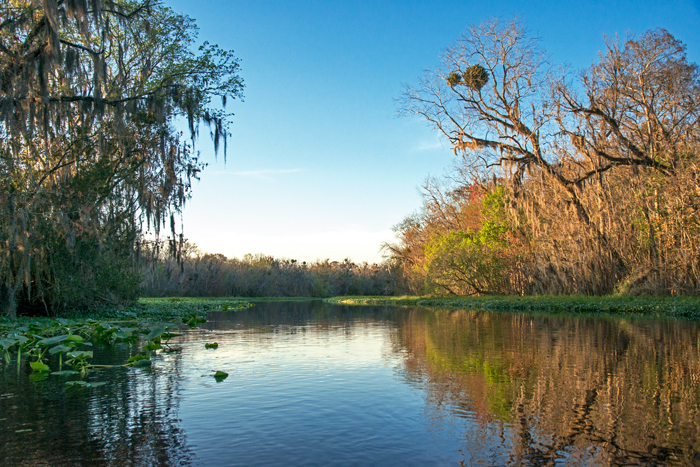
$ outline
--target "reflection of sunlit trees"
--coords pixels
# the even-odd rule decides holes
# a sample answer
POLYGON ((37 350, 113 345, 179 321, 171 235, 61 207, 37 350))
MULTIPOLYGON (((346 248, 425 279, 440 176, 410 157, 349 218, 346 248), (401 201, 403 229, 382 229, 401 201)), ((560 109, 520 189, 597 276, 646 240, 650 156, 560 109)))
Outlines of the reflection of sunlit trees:
POLYGON ((409 372, 424 381, 431 401, 455 415, 465 415, 497 434, 499 427, 506 432, 498 451, 514 463, 560 458, 562 452, 613 463, 626 459, 661 462, 676 458, 688 463, 688 456, 700 451, 700 386, 695 376, 700 372, 700 348, 683 343, 698 342, 698 327, 672 321, 657 323, 641 320, 623 320, 481 313, 476 311, 440 312, 414 311, 400 323, 397 346, 408 348, 406 363, 409 372))

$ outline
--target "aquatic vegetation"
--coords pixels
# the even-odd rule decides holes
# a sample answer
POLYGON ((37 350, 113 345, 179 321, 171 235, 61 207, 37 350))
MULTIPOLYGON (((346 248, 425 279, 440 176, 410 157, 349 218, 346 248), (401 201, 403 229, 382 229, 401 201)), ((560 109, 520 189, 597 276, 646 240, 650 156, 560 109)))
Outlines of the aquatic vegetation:
POLYGON ((217 382, 221 382, 228 377, 228 373, 221 371, 216 371, 214 375, 213 376, 217 382))
POLYGON ((218 343, 214 342, 215 343, 205 343, 205 349, 217 349, 218 347, 218 343))
MULTIPOLYGON (((23 360, 27 360, 36 378, 42 379, 40 375, 66 377, 77 375, 83 379, 91 369, 98 368, 150 366, 152 355, 158 351, 176 351, 169 344, 171 339, 180 335, 176 330, 186 327, 192 328, 206 322, 205 313, 209 311, 223 311, 249 308, 252 304, 238 300, 223 300, 149 299, 128 310, 107 310, 99 315, 94 314, 84 318, 63 319, 40 319, 0 320, 0 351, 5 368, 10 367, 11 361, 15 357, 17 372, 21 371, 23 360), (108 346, 123 343, 140 348, 138 353, 130 357, 124 363, 116 365, 102 365, 94 362, 93 342, 108 346)), ((95 387, 96 383, 85 384, 81 381, 69 381, 70 386, 95 387)), ((207 348, 218 348, 218 343, 206 344, 207 348)))
POLYGON ((65 383, 67 388, 90 388, 102 386, 108 383, 104 382, 94 382, 90 383, 83 381, 69 381, 65 383))

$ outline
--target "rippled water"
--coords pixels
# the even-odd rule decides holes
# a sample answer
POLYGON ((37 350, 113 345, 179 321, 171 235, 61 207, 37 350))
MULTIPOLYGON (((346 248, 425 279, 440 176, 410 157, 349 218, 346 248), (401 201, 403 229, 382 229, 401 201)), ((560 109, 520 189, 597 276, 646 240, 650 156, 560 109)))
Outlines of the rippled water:
MULTIPOLYGON (((340 307, 317 302, 264 303, 243 311, 212 313, 207 323, 177 339, 181 351, 159 354, 150 369, 111 369, 90 372, 89 380, 108 382, 105 386, 76 391, 64 389, 64 380, 0 368, 0 465, 479 465, 624 465, 700 465, 700 352, 698 323, 663 319, 559 316, 377 307, 340 307), (218 369, 230 373, 228 378, 218 384, 211 375, 218 369), (217 350, 204 350, 206 342, 219 342, 217 350)), ((134 350, 123 344, 114 348, 95 348, 95 363, 123 363, 134 350)))

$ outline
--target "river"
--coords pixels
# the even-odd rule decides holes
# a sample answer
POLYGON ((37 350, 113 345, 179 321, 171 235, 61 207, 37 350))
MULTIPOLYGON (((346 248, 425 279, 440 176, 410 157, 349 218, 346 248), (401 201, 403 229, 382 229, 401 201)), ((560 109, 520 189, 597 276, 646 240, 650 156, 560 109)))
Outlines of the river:
MULTIPOLYGON (((313 301, 262 303, 246 310, 210 313, 207 322, 171 341, 172 352, 159 351, 150 367, 91 370, 87 381, 108 383, 94 388, 65 388, 65 378, 14 370, 13 365, 0 367, 0 465, 200 465, 204 466, 337 465, 700 465, 700 326, 698 322, 636 316, 550 315, 388 307, 349 307, 313 301), (220 382, 212 376, 217 369, 230 375, 220 382), (204 344, 215 342, 219 348, 206 350, 204 344)), ((122 363, 137 350, 120 343, 111 347, 95 345, 94 363, 122 363)))

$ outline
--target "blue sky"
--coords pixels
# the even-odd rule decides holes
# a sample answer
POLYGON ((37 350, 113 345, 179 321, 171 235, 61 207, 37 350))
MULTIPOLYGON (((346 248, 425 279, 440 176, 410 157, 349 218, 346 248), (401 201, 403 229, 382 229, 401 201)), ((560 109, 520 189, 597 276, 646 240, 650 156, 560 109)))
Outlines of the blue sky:
POLYGON ((332 260, 381 261, 380 242, 393 240, 391 227, 420 206, 417 188, 428 175, 442 175, 455 160, 452 151, 423 120, 397 117, 397 102, 404 84, 415 84, 426 70, 437 65, 442 51, 454 43, 466 26, 493 17, 520 17, 531 32, 540 37, 553 62, 570 64, 573 69, 585 68, 595 60, 605 38, 662 27, 686 44, 690 62, 700 62, 700 1, 609 1, 605 2, 441 1, 203 1, 165 0, 168 7, 197 19, 201 39, 234 51, 241 60, 241 75, 246 82, 245 101, 228 104, 233 113, 227 162, 214 158, 212 146, 202 138, 198 145, 204 160, 210 164, 194 187, 193 198, 184 211, 185 236, 205 251, 239 257, 251 252, 309 261, 328 258, 332 260))

